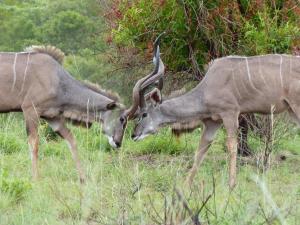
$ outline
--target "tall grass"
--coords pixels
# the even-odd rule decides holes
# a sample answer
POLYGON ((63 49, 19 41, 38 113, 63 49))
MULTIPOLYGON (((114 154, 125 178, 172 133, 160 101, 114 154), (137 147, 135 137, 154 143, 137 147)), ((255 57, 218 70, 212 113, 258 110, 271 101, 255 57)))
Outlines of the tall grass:
MULTIPOLYGON (((299 135, 289 137, 280 144, 279 148, 291 153, 285 161, 278 161, 275 154, 272 160, 273 164, 267 172, 262 173, 251 160, 246 161, 240 158, 238 168, 238 184, 235 190, 231 192, 228 187, 228 173, 227 154, 224 147, 224 132, 220 131, 196 177, 193 185, 190 189, 183 184, 188 171, 192 164, 194 151, 197 147, 201 130, 182 136, 179 141, 173 138, 168 129, 164 129, 158 134, 136 143, 129 139, 130 129, 126 134, 123 147, 118 151, 110 149, 106 139, 101 135, 100 126, 95 125, 89 130, 70 126, 78 141, 80 157, 88 178, 85 185, 80 185, 76 171, 67 146, 60 138, 47 138, 47 128, 45 124, 41 124, 40 129, 41 138, 39 159, 40 179, 34 183, 31 179, 31 166, 23 120, 20 115, 1 115, 0 156, 0 224, 137 224, 196 224, 192 217, 196 215, 201 224, 282 224, 300 224, 300 182, 299 178, 300 170, 299 147, 300 139, 299 135), (266 186, 268 192, 276 206, 275 210, 267 199, 266 193, 252 176, 258 176, 260 181, 266 186), (280 211, 280 219, 276 213, 276 209, 280 211)), ((255 139, 251 139, 251 146, 261 147, 255 139)))

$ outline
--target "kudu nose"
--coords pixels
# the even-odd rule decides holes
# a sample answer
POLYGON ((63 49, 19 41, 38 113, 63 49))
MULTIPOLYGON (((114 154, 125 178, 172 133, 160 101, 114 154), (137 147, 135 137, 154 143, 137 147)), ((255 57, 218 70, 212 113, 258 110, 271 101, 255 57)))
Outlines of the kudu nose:
POLYGON ((122 145, 121 144, 120 142, 115 142, 117 148, 118 148, 122 145))
POLYGON ((131 135, 131 139, 133 139, 134 140, 136 136, 137 135, 133 134, 131 135))

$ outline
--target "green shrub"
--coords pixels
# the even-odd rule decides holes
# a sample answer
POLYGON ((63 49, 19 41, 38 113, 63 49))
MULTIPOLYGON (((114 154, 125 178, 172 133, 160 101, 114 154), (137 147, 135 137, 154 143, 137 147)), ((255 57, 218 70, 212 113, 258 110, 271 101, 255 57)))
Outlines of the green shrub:
MULTIPOLYGON (((151 51, 151 42, 160 33, 166 30, 167 34, 162 38, 162 42, 164 57, 164 61, 170 70, 176 71, 187 70, 192 67, 193 71, 196 68, 192 59, 194 57, 201 68, 212 59, 227 55, 247 55, 273 53, 288 53, 293 46, 297 44, 295 41, 299 38, 299 12, 291 7, 295 3, 279 1, 255 1, 251 0, 235 1, 219 1, 215 0, 209 1, 190 0, 150 1, 146 0, 136 1, 128 1, 113 1, 114 6, 109 19, 113 25, 111 29, 112 40, 120 46, 130 48, 139 49, 143 56, 149 57, 144 51, 151 51)), ((123 48, 122 47, 120 53, 122 54, 123 48)))
POLYGON ((273 18, 270 13, 267 9, 263 12, 258 12, 254 19, 246 22, 243 30, 244 34, 244 38, 241 42, 244 49, 246 55, 274 53, 285 53, 289 52, 292 45, 293 40, 300 36, 300 30, 298 26, 292 22, 286 22, 280 21, 279 16, 277 12, 273 18))

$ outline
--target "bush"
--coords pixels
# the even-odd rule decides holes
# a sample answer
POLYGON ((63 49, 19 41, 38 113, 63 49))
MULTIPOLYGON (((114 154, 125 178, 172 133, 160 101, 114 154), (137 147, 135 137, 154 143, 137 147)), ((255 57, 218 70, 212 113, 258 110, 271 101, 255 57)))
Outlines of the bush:
POLYGON ((243 49, 246 55, 260 54, 275 53, 288 53, 291 49, 292 44, 294 39, 300 36, 300 29, 292 22, 286 22, 280 21, 278 13, 275 17, 271 17, 270 12, 266 10, 265 12, 258 12, 258 13, 253 21, 246 21, 243 32, 244 34, 244 38, 241 42, 243 47, 248 47, 243 49))
MULTIPOLYGON (((129 48, 136 47, 142 53, 151 51, 151 43, 162 31, 168 31, 162 41, 164 60, 169 69, 174 71, 187 70, 191 69, 195 72, 195 61, 202 67, 212 59, 226 55, 238 55, 276 53, 288 53, 295 41, 299 36, 299 11, 293 8, 294 3, 290 0, 286 1, 255 1, 251 0, 237 1, 206 1, 190 0, 150 1, 146 0, 136 1, 131 1, 114 1, 111 12, 107 18, 111 25, 112 40, 121 47, 129 48)), ((147 53, 144 57, 150 56, 147 53)))

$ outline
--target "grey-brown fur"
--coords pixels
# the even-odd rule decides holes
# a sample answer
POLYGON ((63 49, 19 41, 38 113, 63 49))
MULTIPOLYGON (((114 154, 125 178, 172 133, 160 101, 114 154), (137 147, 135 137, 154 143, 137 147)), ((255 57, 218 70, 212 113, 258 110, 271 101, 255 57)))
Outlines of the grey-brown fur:
POLYGON ((27 49, 27 52, 11 53, 0 53, 0 112, 5 112, 22 111, 24 115, 27 130, 29 138, 29 142, 32 153, 32 165, 34 177, 37 177, 38 134, 37 130, 39 118, 44 118, 56 132, 60 134, 70 145, 72 154, 82 181, 84 178, 77 153, 75 140, 70 132, 65 125, 65 120, 70 120, 76 123, 83 123, 90 124, 94 122, 103 122, 103 132, 108 136, 110 144, 115 147, 119 147, 122 141, 124 129, 126 125, 126 120, 121 122, 118 118, 122 116, 124 109, 117 103, 118 99, 102 90, 93 88, 90 86, 73 78, 61 65, 64 54, 57 48, 50 46, 35 46, 27 49))
POLYGON ((114 100, 116 102, 121 102, 121 98, 120 97, 117 93, 110 90, 106 90, 104 89, 98 84, 93 83, 89 81, 85 80, 83 83, 89 88, 96 92, 109 98, 114 100))
POLYGON ((242 113, 260 113, 264 114, 279 113, 288 110, 292 116, 300 123, 300 57, 285 55, 272 54, 270 55, 249 57, 231 56, 222 58, 215 60, 211 63, 204 79, 192 90, 178 97, 170 99, 160 102, 161 100, 140 110, 139 121, 135 128, 133 135, 134 140, 138 140, 148 135, 156 132, 158 128, 167 125, 175 125, 178 130, 184 128, 191 129, 198 126, 197 120, 204 123, 204 128, 198 152, 196 153, 193 167, 187 182, 191 183, 199 165, 201 164, 218 128, 223 124, 227 132, 227 145, 230 155, 230 187, 233 188, 236 182, 236 160, 237 144, 236 135, 238 127, 238 116, 242 113))
MULTIPOLYGON (((194 131, 195 129, 200 127, 202 123, 198 120, 192 120, 188 121, 184 121, 171 124, 171 128, 172 134, 173 134, 177 137, 184 133, 189 133, 194 131)), ((171 92, 171 94, 167 96, 164 100, 167 100, 178 97, 186 93, 186 89, 184 88, 177 90, 171 92)))

